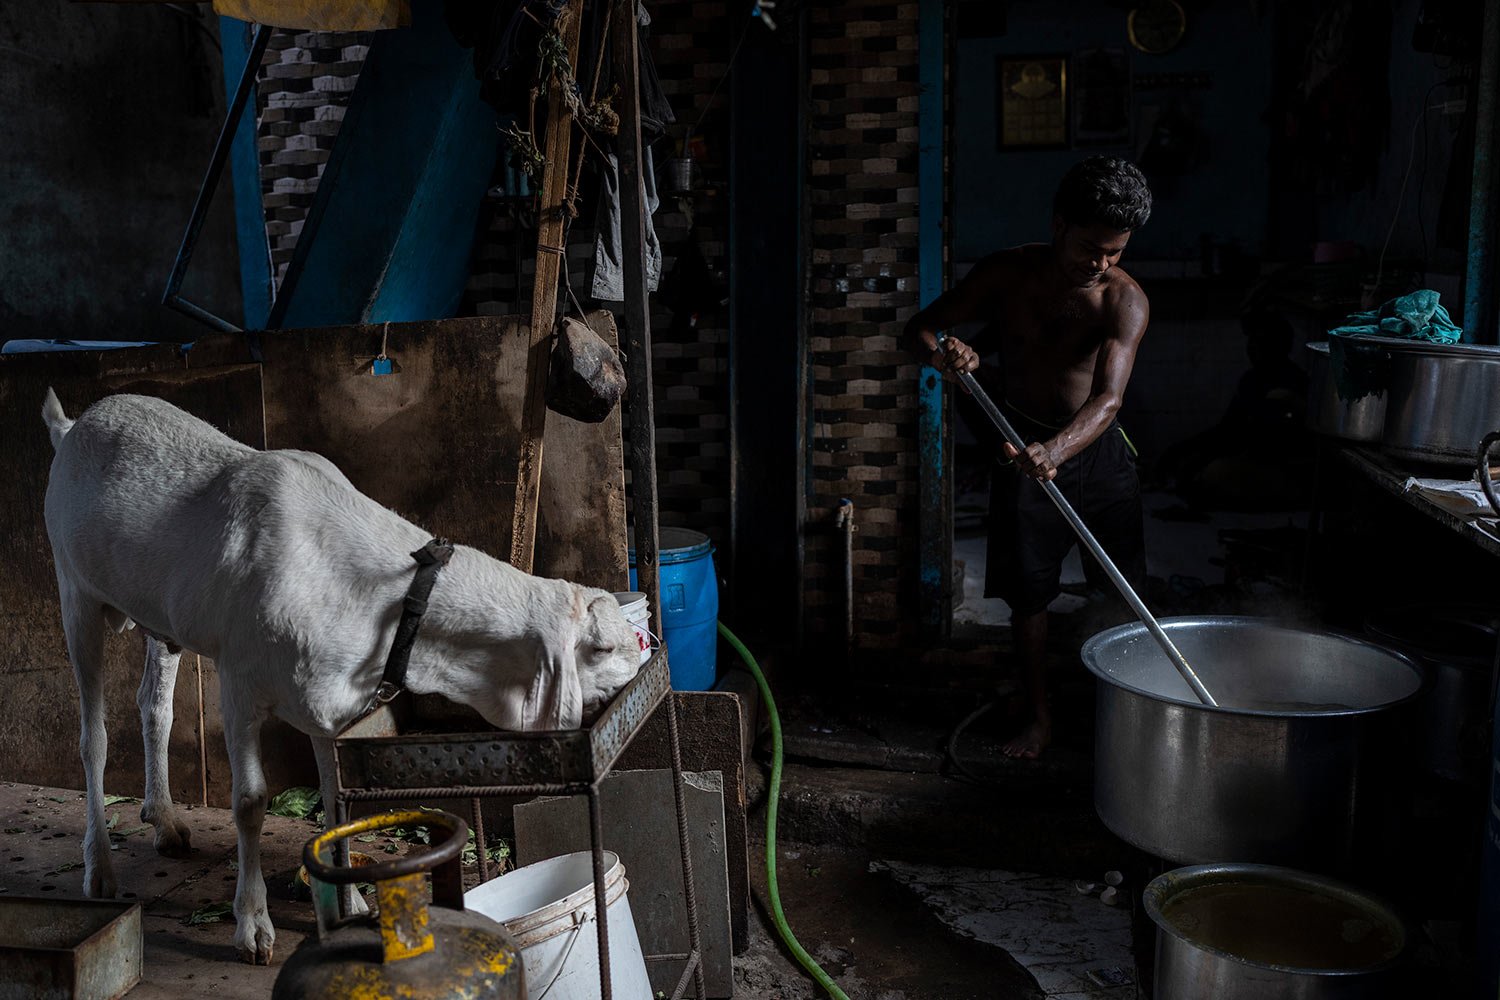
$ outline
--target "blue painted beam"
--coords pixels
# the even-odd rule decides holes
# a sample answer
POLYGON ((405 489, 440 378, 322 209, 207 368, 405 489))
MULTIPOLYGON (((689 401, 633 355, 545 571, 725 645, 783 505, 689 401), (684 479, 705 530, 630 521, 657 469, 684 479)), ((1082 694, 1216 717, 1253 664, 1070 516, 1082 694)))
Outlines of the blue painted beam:
MULTIPOLYGON (((242 326, 248 330, 265 328, 272 296, 270 259, 262 201, 256 123, 256 96, 253 88, 241 115, 229 153, 243 306, 242 326)), ((234 18, 220 17, 219 22, 226 94, 231 101, 250 52, 252 25, 234 18)))
MULTIPOLYGON (((930 632, 946 633, 951 619, 952 540, 951 471, 947 466, 944 385, 938 370, 924 364, 918 379, 919 505, 919 604, 922 627, 930 632)), ((918 202, 919 244, 919 304, 925 308, 942 293, 944 284, 944 208, 945 202, 944 143, 944 69, 946 58, 944 0, 921 0, 919 9, 918 202)))
POLYGON ((1477 86, 1476 130, 1472 170, 1469 237, 1462 339, 1467 343, 1494 343, 1497 337, 1496 296, 1494 285, 1497 274, 1495 259, 1497 176, 1500 171, 1500 151, 1497 147, 1497 103, 1500 99, 1500 0, 1485 0, 1483 19, 1480 70, 1477 86))
POLYGON ((411 28, 376 33, 271 315, 272 328, 309 327, 366 322, 430 320, 453 316, 467 280, 479 209, 495 160, 499 140, 494 113, 480 98, 470 51, 459 46, 448 30, 439 0, 413 2, 411 28))

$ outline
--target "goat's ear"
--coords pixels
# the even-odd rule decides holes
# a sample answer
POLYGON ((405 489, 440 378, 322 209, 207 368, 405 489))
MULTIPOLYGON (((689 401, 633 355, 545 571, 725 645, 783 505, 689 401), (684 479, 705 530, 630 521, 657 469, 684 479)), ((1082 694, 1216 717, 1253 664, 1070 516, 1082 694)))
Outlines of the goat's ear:
POLYGON ((583 699, 575 652, 575 644, 569 636, 561 636, 541 644, 538 664, 522 708, 522 729, 528 731, 578 729, 582 723, 583 699))
POLYGON ((597 644, 602 641, 604 630, 600 621, 601 610, 611 605, 618 607, 618 602, 611 594, 605 593, 595 598, 589 603, 580 626, 580 636, 582 640, 597 644))

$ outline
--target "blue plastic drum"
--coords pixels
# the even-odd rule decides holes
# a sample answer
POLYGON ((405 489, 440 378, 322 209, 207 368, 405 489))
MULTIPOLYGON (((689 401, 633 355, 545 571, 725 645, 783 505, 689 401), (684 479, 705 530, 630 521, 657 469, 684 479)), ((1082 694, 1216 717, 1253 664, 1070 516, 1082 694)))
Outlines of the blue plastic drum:
MULTIPOLYGON (((664 641, 669 648, 668 660, 672 686, 676 690, 707 690, 712 688, 716 679, 717 627, 719 600, 711 539, 702 533, 682 528, 662 527, 659 532, 659 570, 664 641)), ((638 591, 635 550, 630 549, 630 587, 638 591)))

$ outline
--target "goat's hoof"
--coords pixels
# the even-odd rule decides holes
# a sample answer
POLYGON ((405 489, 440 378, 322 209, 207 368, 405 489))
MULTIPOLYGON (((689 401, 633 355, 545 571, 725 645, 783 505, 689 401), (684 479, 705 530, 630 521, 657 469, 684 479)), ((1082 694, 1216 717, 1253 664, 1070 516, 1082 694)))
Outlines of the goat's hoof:
POLYGON ((83 885, 84 894, 87 898, 104 899, 116 897, 117 885, 111 873, 95 870, 86 874, 83 885))
POLYGON ((179 858, 186 857, 191 853, 190 830, 187 826, 174 820, 159 825, 155 830, 154 846, 157 853, 166 857, 179 858))
POLYGON ((267 915, 262 912, 256 916, 248 917, 241 921, 236 934, 236 945, 240 960, 248 964, 259 965, 271 965, 275 935, 274 929, 267 915))

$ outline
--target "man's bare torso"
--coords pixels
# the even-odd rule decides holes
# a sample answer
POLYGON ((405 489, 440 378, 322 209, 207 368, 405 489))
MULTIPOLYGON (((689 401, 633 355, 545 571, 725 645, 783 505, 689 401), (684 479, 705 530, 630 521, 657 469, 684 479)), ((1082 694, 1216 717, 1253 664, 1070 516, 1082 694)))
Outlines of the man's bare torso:
POLYGON ((1114 329, 1121 293, 1137 287, 1129 275, 1113 267, 1090 287, 1070 287, 1061 281, 1052 263, 1052 249, 1044 244, 1031 244, 998 252, 977 265, 987 270, 991 321, 998 337, 979 346, 983 352, 998 348, 1006 401, 1033 419, 1060 425, 1067 422, 1090 397, 1100 347, 1114 329))

